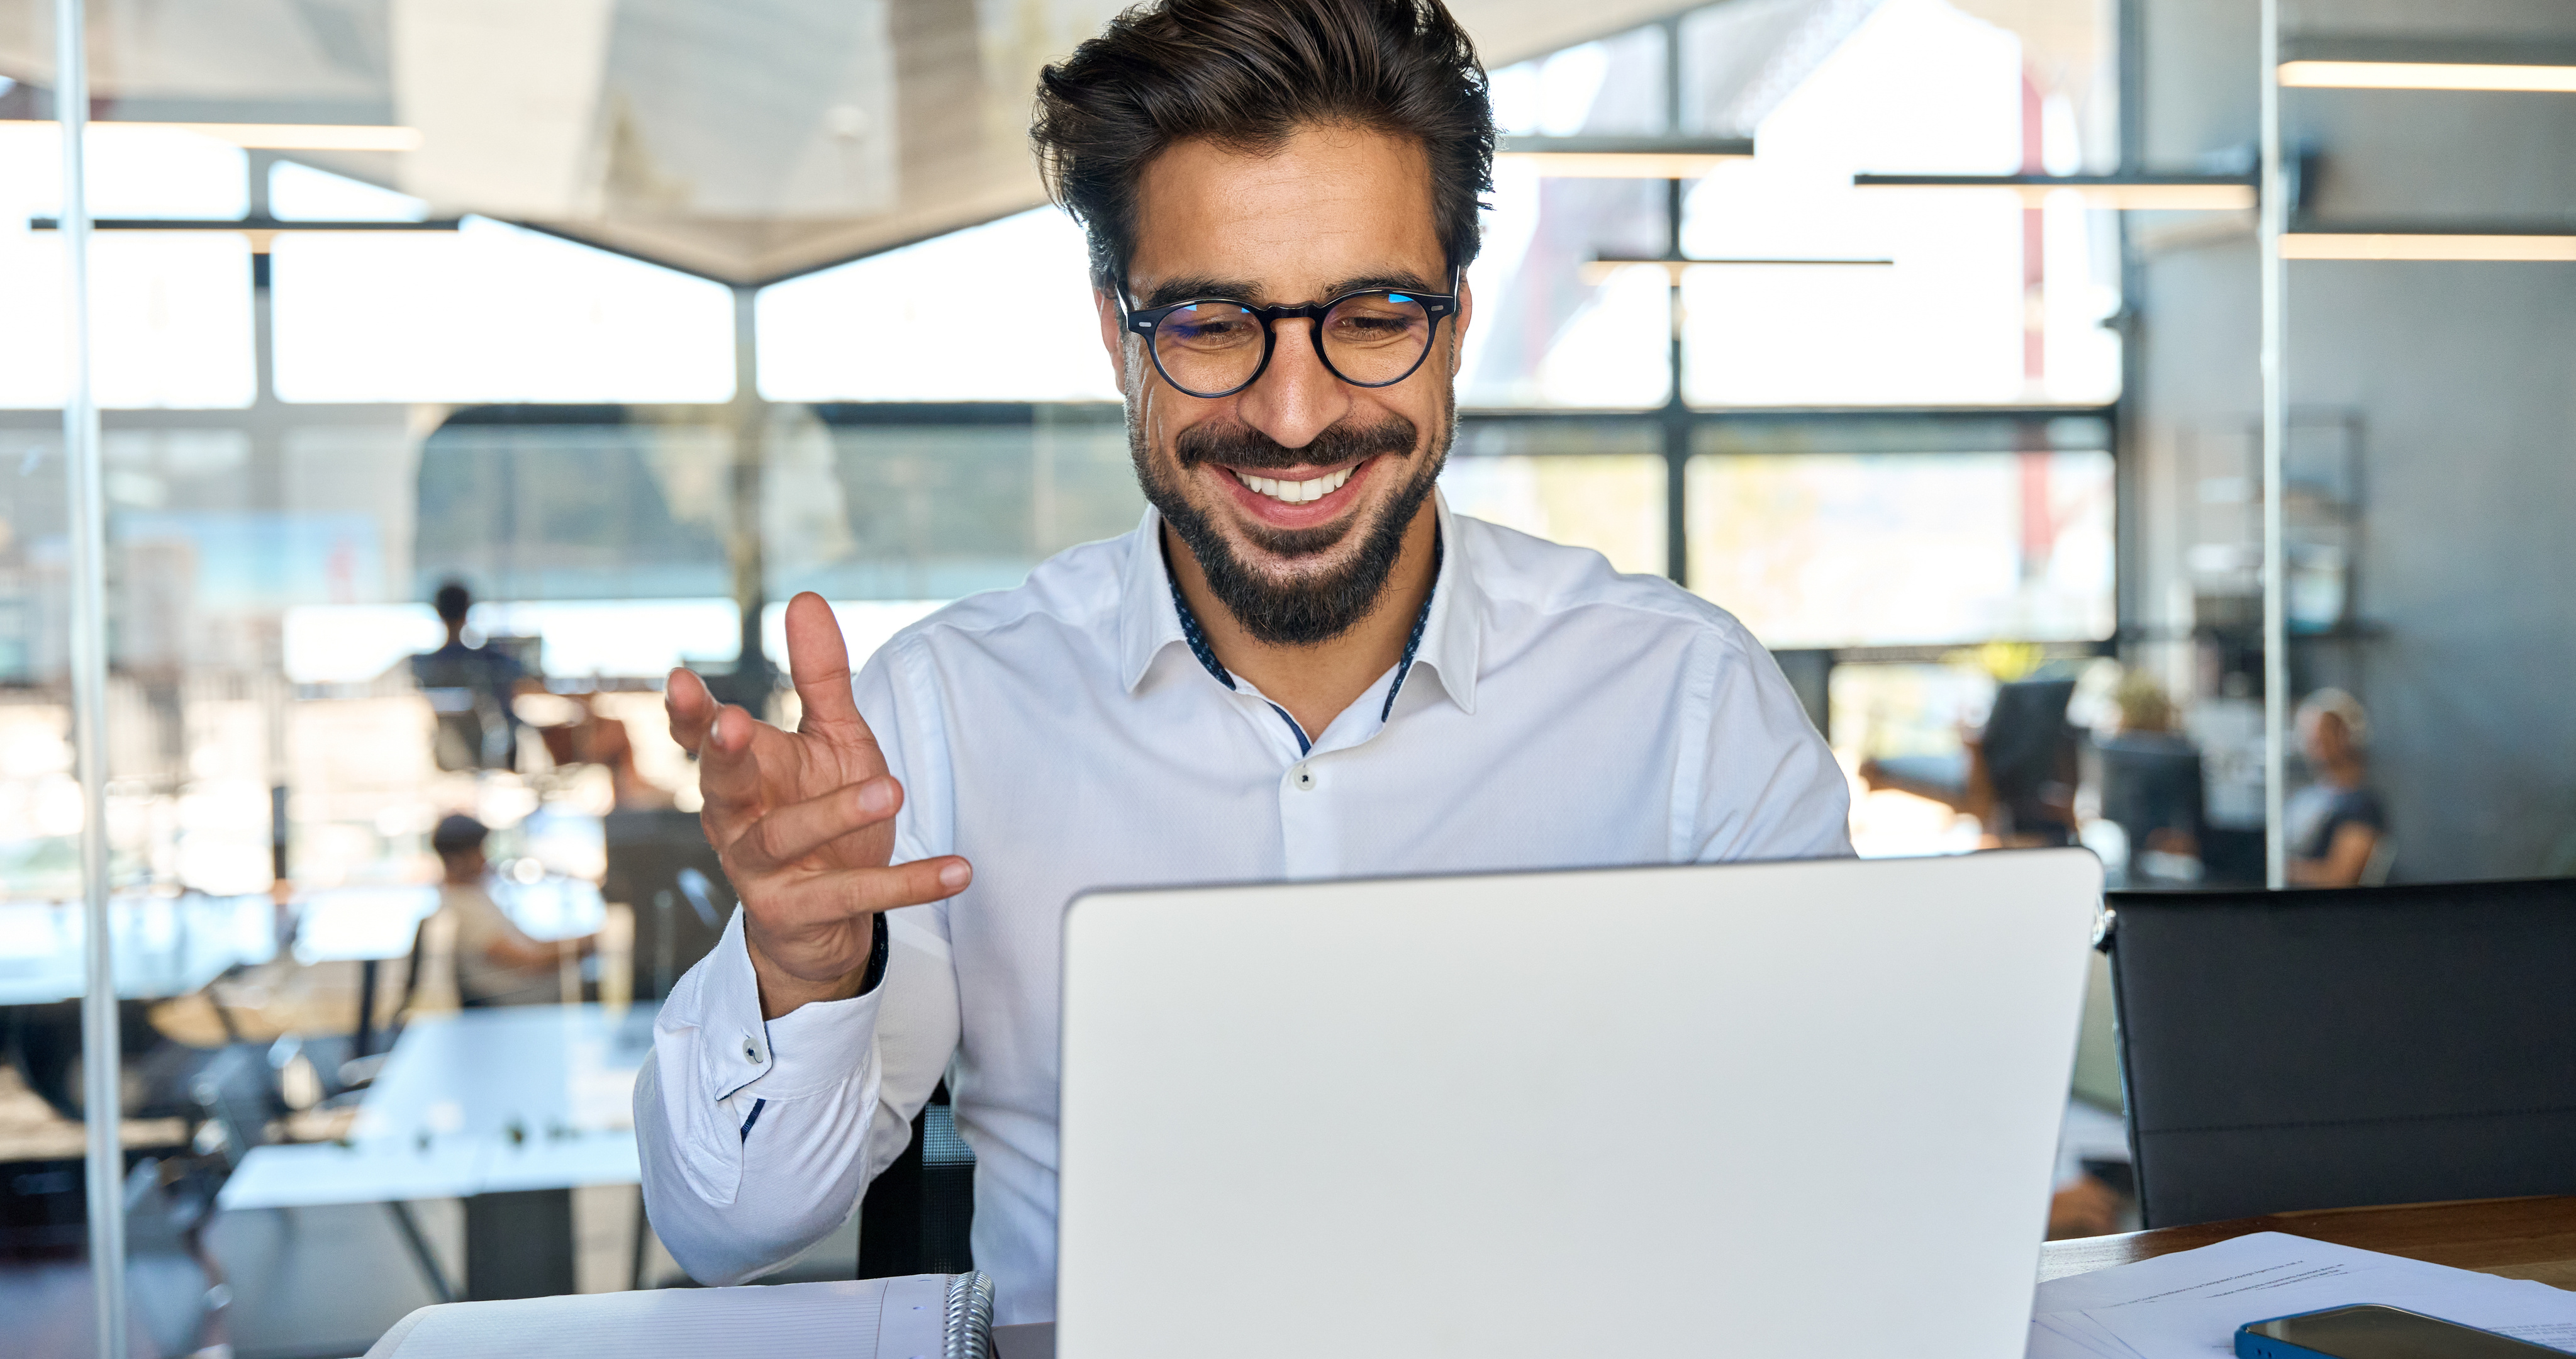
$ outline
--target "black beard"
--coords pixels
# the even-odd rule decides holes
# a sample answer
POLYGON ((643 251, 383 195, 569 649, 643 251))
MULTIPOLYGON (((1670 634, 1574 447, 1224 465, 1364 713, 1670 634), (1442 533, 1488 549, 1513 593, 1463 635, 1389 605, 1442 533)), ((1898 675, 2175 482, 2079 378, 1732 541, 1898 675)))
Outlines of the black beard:
MULTIPOLYGON (((1140 420, 1130 413, 1131 454, 1144 493, 1198 561, 1214 595, 1254 639, 1270 645, 1314 646, 1344 634, 1376 606, 1400 555, 1405 532, 1432 491, 1448 450, 1449 438, 1421 452, 1415 473, 1372 522, 1282 531, 1253 526, 1250 536, 1265 550, 1291 559, 1321 554, 1355 531, 1363 536, 1350 560, 1328 571, 1281 580, 1268 577, 1246 563, 1223 534, 1155 467, 1140 420)), ((1256 431, 1241 427, 1192 427, 1175 439, 1175 458, 1184 470, 1206 463, 1251 470, 1340 464, 1360 458, 1414 457, 1420 431, 1410 419, 1392 415, 1378 425, 1358 429, 1336 423, 1303 448, 1290 450, 1256 431)))

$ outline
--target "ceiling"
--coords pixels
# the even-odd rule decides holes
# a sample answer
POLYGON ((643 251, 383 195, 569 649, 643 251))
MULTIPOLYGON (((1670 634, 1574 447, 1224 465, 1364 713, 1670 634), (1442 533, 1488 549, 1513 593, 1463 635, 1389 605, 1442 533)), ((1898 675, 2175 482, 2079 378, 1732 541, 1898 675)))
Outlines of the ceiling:
MULTIPOLYGON (((1024 137, 1036 72, 1099 28, 1123 0, 88 0, 94 117, 138 121, 393 124, 420 130, 413 152, 296 152, 294 158, 420 196, 440 215, 472 212, 521 221, 731 283, 762 283, 1002 215, 1043 201, 1024 137)), ((1489 65, 1497 66, 1631 27, 1679 8, 1673 0, 1451 0, 1489 65)), ((34 89, 52 85, 52 0, 0 0, 0 74, 23 84, 0 100, 0 116, 44 116, 34 89)))

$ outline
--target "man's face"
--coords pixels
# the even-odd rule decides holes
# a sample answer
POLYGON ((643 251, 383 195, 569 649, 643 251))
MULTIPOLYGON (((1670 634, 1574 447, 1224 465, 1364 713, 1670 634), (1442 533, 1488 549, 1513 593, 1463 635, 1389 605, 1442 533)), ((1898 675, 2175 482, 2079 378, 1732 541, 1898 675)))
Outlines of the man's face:
MULTIPOLYGON (((1282 321, 1268 368, 1244 391, 1212 399, 1189 396, 1160 378, 1140 338, 1121 335, 1115 299, 1102 297, 1100 323, 1127 397, 1131 443, 1143 489, 1199 562, 1214 593, 1256 638, 1278 644, 1313 644, 1338 635, 1373 607, 1445 457, 1453 429, 1452 384, 1468 307, 1438 327, 1429 356, 1409 377, 1389 387, 1362 389, 1337 379, 1316 353, 1313 320, 1282 321)), ((1139 308, 1218 296, 1259 306, 1317 303, 1360 288, 1391 287, 1442 294, 1450 281, 1434 223, 1427 158, 1416 142, 1344 127, 1311 127, 1268 155, 1250 155, 1199 142, 1177 144, 1149 164, 1139 184, 1137 238, 1128 269, 1129 294, 1139 308)))

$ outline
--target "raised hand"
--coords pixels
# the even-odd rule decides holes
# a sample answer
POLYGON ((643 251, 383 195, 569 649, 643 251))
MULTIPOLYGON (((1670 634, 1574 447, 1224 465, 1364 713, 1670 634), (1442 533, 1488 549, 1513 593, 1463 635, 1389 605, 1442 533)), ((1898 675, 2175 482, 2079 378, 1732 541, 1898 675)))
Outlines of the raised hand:
POLYGON ((857 995, 873 945, 874 916, 886 910, 944 899, 966 888, 972 869, 962 857, 946 856, 893 866, 894 818, 904 793, 854 702, 847 648, 833 613, 820 595, 796 595, 785 612, 790 671, 804 711, 796 732, 781 731, 734 705, 719 705, 696 674, 675 668, 665 689, 672 738, 699 755, 703 827, 743 905, 747 943, 759 978, 764 1016, 774 1018, 809 1002, 857 995))

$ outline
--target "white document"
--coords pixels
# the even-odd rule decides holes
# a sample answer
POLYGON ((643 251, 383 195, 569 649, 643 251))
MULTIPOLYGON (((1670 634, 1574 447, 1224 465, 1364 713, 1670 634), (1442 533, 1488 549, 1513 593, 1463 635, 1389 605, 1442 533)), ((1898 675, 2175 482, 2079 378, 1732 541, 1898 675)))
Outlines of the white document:
POLYGON ((628 1359, 703 1359, 711 1355, 756 1354, 765 1359, 939 1359, 945 1352, 945 1309, 948 1275, 921 1275, 889 1279, 701 1289, 670 1289, 438 1305, 419 1309, 391 1328, 368 1352, 368 1359, 585 1359, 606 1354, 628 1359))
POLYGON ((2199 1249, 2042 1283, 2037 1290, 2027 1359, 2232 1359, 2236 1328, 2250 1322, 2340 1306, 2371 1303, 2393 1306, 2576 1353, 2576 1293, 2278 1233, 2257 1233, 2199 1249))

